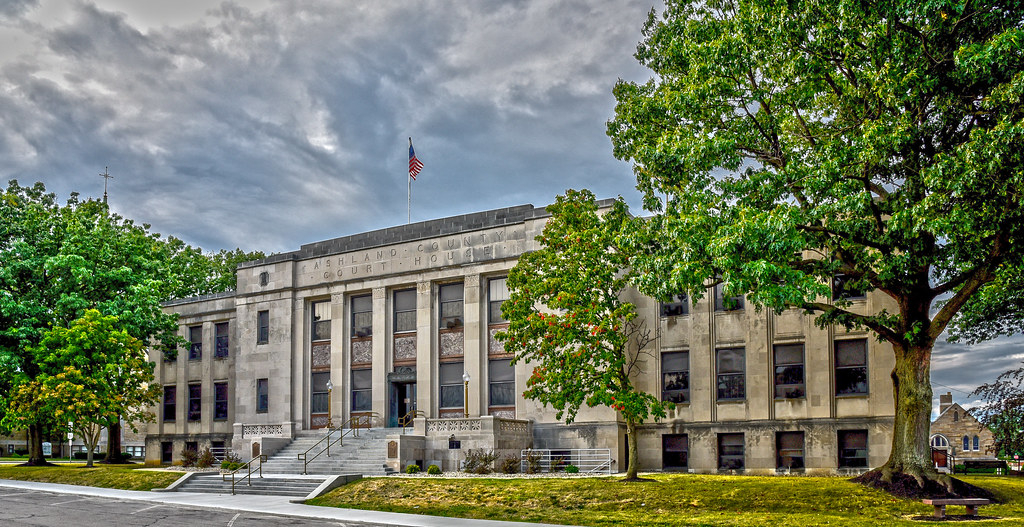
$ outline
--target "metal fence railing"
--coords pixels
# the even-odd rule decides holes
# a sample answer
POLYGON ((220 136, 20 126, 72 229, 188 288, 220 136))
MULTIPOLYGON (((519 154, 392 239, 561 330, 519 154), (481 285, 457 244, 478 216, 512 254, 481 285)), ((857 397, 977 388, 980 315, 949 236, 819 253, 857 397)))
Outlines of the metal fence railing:
POLYGON ((580 473, 599 473, 612 474, 612 462, 610 449, 526 449, 521 451, 521 472, 525 473, 565 471, 567 466, 572 465, 578 468, 580 473))

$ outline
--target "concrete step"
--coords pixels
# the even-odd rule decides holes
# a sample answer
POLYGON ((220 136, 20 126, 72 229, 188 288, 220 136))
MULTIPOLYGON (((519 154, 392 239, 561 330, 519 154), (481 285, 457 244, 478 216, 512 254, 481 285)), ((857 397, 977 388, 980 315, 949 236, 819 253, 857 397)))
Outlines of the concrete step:
MULTIPOLYGON (((275 495, 273 496, 303 497, 308 495, 323 483, 324 478, 303 478, 259 477, 254 475, 250 480, 241 481, 236 475, 235 494, 275 495)), ((184 484, 176 489, 179 492, 190 492, 224 494, 231 494, 231 481, 229 477, 225 482, 220 475, 210 476, 193 476, 184 484)))

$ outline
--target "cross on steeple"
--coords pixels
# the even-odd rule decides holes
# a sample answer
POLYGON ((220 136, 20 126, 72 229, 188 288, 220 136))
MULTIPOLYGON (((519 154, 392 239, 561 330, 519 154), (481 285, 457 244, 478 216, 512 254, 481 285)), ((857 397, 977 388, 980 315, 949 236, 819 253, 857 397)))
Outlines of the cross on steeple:
POLYGON ((104 188, 103 201, 105 205, 107 202, 107 180, 108 180, 114 177, 108 174, 108 167, 105 167, 105 172, 99 175, 104 178, 104 188))

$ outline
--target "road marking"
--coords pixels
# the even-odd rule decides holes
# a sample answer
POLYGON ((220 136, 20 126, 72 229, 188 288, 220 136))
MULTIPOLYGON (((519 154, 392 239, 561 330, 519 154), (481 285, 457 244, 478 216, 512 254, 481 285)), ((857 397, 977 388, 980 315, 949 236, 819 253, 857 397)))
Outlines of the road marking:
POLYGON ((235 521, 241 514, 242 513, 236 513, 236 515, 228 522, 227 527, 233 527, 233 525, 235 521))
POLYGON ((0 497, 8 497, 26 495, 32 493, 26 492, 21 492, 21 493, 1 494, 0 493, 0 497))
POLYGON ((131 513, 132 515, 146 511, 163 506, 162 504, 157 504, 131 513))
POLYGON ((81 498, 79 499, 62 502, 48 504, 49 507, 53 507, 71 503, 88 500, 90 498, 81 498))

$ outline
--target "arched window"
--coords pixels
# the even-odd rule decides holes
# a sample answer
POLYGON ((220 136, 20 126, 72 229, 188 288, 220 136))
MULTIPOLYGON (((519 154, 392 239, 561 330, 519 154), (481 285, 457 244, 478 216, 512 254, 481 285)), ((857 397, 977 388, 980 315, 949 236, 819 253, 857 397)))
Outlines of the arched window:
POLYGON ((978 435, 973 436, 973 450, 975 451, 979 451, 980 443, 980 439, 978 435))
POLYGON ((948 441, 944 436, 940 435, 936 435, 931 438, 931 446, 934 448, 948 448, 948 441))
POLYGON ((962 437, 963 451, 969 451, 970 449, 970 438, 966 435, 962 437))
POLYGON ((953 420, 954 422, 958 422, 959 420, 959 415, 958 411, 954 411, 953 416, 953 420))

